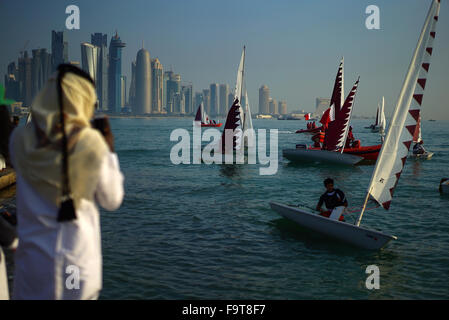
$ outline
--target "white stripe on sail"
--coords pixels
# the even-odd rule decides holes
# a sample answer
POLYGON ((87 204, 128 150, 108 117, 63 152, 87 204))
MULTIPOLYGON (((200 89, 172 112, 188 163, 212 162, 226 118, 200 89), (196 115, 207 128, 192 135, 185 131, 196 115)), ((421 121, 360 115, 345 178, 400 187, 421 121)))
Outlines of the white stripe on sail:
MULTIPOLYGON (((431 33, 435 26, 433 22, 436 22, 439 10, 439 0, 433 0, 432 4, 425 22, 415 50, 405 79, 398 99, 390 125, 379 155, 368 189, 368 194, 386 209, 389 208, 393 193, 403 168, 413 136, 410 130, 403 130, 408 126, 416 125, 416 121, 409 112, 418 78, 425 57, 427 45, 431 37, 431 33)), ((356 222, 359 226, 363 210, 356 222)))

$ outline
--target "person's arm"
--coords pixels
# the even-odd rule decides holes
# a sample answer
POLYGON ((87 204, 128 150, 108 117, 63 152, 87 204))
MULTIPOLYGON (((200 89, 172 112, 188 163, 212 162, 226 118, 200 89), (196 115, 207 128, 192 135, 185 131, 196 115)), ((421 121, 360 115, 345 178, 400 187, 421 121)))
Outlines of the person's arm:
POLYGON ((348 202, 346 198, 344 193, 340 190, 339 189, 340 196, 342 200, 341 200, 343 204, 343 206, 347 207, 348 206, 348 202))
POLYGON ((118 209, 122 202, 124 195, 124 176, 120 170, 119 161, 116 153, 108 152, 104 157, 100 169, 100 176, 95 196, 99 204, 106 210, 111 211, 118 209))
POLYGON ((317 211, 321 212, 326 211, 321 208, 323 204, 324 200, 323 202, 323 197, 321 196, 317 205, 316 208, 317 211))

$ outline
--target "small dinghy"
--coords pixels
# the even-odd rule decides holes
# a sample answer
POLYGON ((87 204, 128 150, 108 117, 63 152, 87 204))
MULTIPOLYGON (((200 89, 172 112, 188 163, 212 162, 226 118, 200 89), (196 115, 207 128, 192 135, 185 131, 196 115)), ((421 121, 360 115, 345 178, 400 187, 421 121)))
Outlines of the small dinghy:
MULTIPOLYGON (((302 226, 320 233, 349 243, 362 248, 378 250, 385 246, 389 241, 397 238, 382 232, 371 230, 360 226, 361 221, 369 200, 373 200, 378 206, 382 206, 385 210, 389 210, 393 195, 405 164, 410 147, 412 143, 422 99, 424 87, 416 85, 425 83, 429 69, 431 55, 440 5, 439 0, 433 0, 404 82, 394 111, 392 119, 369 183, 364 203, 354 224, 352 224, 321 216, 309 209, 291 206, 274 202, 270 203, 271 208, 282 216, 287 218, 302 226)), ((440 190, 449 188, 449 180, 440 182, 440 190)))
POLYGON ((297 146, 297 149, 283 149, 283 157, 293 162, 323 162, 335 164, 350 165, 354 165, 364 160, 364 158, 360 156, 350 154, 324 150, 318 149, 307 149, 307 146, 297 146))

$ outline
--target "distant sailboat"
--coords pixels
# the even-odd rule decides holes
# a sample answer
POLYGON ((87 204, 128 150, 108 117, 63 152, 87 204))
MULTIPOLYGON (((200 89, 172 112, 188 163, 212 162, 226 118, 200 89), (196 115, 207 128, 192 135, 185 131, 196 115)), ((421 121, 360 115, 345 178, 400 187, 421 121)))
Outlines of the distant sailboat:
POLYGON ((439 0, 433 0, 416 48, 396 105, 392 119, 369 184, 363 206, 354 224, 338 221, 339 215, 334 219, 321 216, 305 208, 291 206, 278 203, 270 203, 271 208, 283 216, 307 228, 349 243, 356 246, 368 249, 379 249, 385 246, 388 242, 396 237, 362 227, 360 224, 370 198, 378 205, 382 205, 387 211, 390 207, 391 201, 406 161, 410 146, 412 142, 418 119, 418 115, 422 99, 423 92, 416 84, 421 84, 426 77, 429 69, 429 62, 432 51, 432 46, 440 5, 439 0))
POLYGON ((209 117, 205 111, 204 110, 203 104, 201 103, 197 111, 194 122, 202 127, 218 127, 222 126, 222 123, 215 123, 215 121, 209 119, 209 117))
POLYGON ((384 131, 386 126, 386 122, 384 110, 384 97, 382 97, 382 103, 380 106, 378 103, 378 105, 376 113, 376 119, 375 123, 366 128, 371 130, 373 132, 378 132, 382 135, 384 131))
POLYGON ((222 136, 222 144, 224 148, 226 140, 225 132, 227 128, 235 131, 233 142, 234 150, 240 150, 243 141, 244 148, 255 147, 255 137, 248 95, 245 83, 245 66, 246 48, 244 45, 238 68, 233 103, 229 111, 222 136), (244 97, 244 105, 242 105, 243 99, 244 97))

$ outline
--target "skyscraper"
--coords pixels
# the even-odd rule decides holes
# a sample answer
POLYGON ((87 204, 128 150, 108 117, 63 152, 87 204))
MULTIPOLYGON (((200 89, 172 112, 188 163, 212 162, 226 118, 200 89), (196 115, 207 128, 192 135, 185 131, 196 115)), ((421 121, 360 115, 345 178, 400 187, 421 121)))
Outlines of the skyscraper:
POLYGON ((31 51, 33 56, 31 62, 31 95, 33 99, 43 87, 51 73, 52 69, 51 60, 51 54, 47 53, 47 49, 35 49, 31 51))
POLYGON ((210 85, 210 114, 211 116, 215 116, 220 114, 220 108, 219 101, 220 103, 219 96, 219 85, 215 83, 210 85))
POLYGON ((168 77, 166 89, 167 95, 167 104, 166 108, 168 113, 178 112, 177 111, 175 111, 174 101, 174 97, 176 93, 180 93, 181 88, 180 87, 181 77, 179 74, 175 74, 171 71, 168 72, 168 77))
POLYGON ((210 100, 210 90, 208 89, 204 89, 203 92, 203 107, 207 114, 211 115, 210 100))
POLYGON ((136 63, 134 60, 131 64, 131 72, 132 72, 130 85, 129 94, 129 104, 131 107, 131 109, 134 108, 135 103, 136 87, 136 63))
POLYGON ((151 70, 150 53, 145 49, 143 48, 138 51, 136 61, 136 91, 135 104, 133 107, 133 113, 138 114, 146 114, 151 113, 151 70))
POLYGON ((154 58, 156 59, 151 60, 152 84, 152 113, 161 113, 162 109, 163 95, 163 85, 164 81, 163 80, 164 76, 163 71, 163 67, 158 58, 154 58))
POLYGON ((195 95, 193 110, 195 113, 201 103, 203 103, 203 94, 200 92, 196 92, 195 95))
POLYGON ((97 95, 99 103, 99 108, 105 112, 108 108, 108 64, 107 39, 107 35, 100 33, 91 34, 91 44, 99 48, 97 68, 97 76, 96 81, 97 95))
POLYGON ((279 102, 279 111, 281 115, 286 115, 288 113, 287 110, 287 103, 283 100, 279 102))
POLYGON ((274 99, 270 99, 270 104, 269 102, 270 108, 270 114, 274 114, 272 115, 278 114, 278 105, 276 100, 274 99))
POLYGON ((182 94, 184 98, 185 112, 186 114, 190 114, 194 112, 193 109, 193 86, 190 84, 182 86, 182 94))
POLYGON ((122 75, 121 78, 121 107, 124 108, 127 104, 126 85, 127 87, 127 77, 122 75))
POLYGON ((15 62, 11 62, 8 66, 7 69, 7 73, 5 76, 5 98, 7 99, 11 99, 16 101, 20 100, 20 85, 18 79, 18 70, 16 66, 15 62))
POLYGON ((230 107, 229 102, 229 85, 227 84, 221 84, 220 87, 219 98, 220 96, 220 115, 226 115, 230 107))
POLYGON ((98 62, 99 54, 99 48, 89 43, 85 42, 81 43, 81 57, 82 69, 90 75, 93 80, 97 83, 98 62))
POLYGON ((110 43, 109 52, 109 59, 108 82, 108 111, 115 113, 120 113, 121 109, 121 77, 122 73, 121 68, 121 63, 122 49, 127 45, 121 41, 117 33, 111 39, 110 43))
POLYGON ((269 114, 269 98, 270 94, 269 93, 269 89, 266 85, 262 85, 259 90, 259 114, 269 114))
POLYGON ((225 115, 227 115, 228 112, 234 101, 235 97, 233 92, 230 92, 228 95, 228 106, 227 106, 225 115))
POLYGON ((54 71, 57 69, 58 65, 63 63, 67 63, 69 62, 68 51, 68 41, 67 41, 65 32, 63 31, 58 32, 53 30, 52 33, 52 55, 51 53, 52 61, 52 70, 54 71))
POLYGON ((21 58, 20 56, 18 62, 19 67, 18 72, 19 77, 20 97, 23 102, 23 106, 30 106, 32 101, 32 89, 31 64, 31 60, 28 56, 28 52, 26 50, 21 58))

